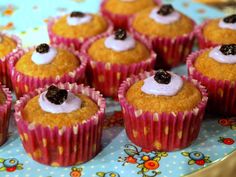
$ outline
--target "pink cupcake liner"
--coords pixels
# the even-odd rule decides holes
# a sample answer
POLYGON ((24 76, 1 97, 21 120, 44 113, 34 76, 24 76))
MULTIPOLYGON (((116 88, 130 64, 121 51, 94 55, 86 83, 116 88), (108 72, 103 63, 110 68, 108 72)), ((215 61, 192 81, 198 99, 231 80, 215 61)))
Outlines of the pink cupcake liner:
POLYGON ((203 34, 203 29, 207 24, 209 21, 210 20, 206 20, 205 22, 197 27, 196 34, 198 42, 199 48, 202 49, 208 48, 210 47, 214 47, 218 45, 219 44, 216 44, 206 39, 203 34))
POLYGON ((197 57, 209 49, 204 49, 193 53, 188 56, 187 60, 187 64, 188 72, 190 77, 199 81, 200 82, 207 88, 209 95, 208 109, 212 112, 219 113, 226 115, 236 115, 236 82, 231 82, 227 80, 218 80, 211 78, 208 77, 204 75, 195 68, 194 63, 197 57))
POLYGON ((10 57, 15 53, 18 52, 18 51, 22 46, 21 40, 16 36, 15 35, 11 35, 1 32, 0 35, 2 36, 6 36, 14 40, 15 41, 17 45, 15 49, 13 49, 11 53, 10 53, 4 57, 0 59, 0 82, 4 85, 5 85, 10 89, 12 89, 12 85, 10 77, 8 62, 10 57))
POLYGON ((186 59, 186 58, 192 51, 194 44, 195 40, 195 36, 196 30, 195 32, 196 26, 194 21, 191 22, 195 25, 195 28, 191 33, 187 34, 174 38, 166 38, 160 37, 150 38, 149 36, 142 34, 134 29, 132 26, 132 23, 134 19, 134 17, 130 19, 129 24, 129 28, 132 33, 137 34, 142 36, 148 40, 152 43, 153 49, 157 54, 159 59, 156 64, 157 64, 156 68, 162 68, 169 69, 171 68, 179 65, 185 63, 186 59))
POLYGON ((202 95, 202 99, 200 103, 194 108, 190 111, 181 112, 175 113, 156 113, 146 112, 137 109, 126 101, 126 93, 129 88, 136 82, 144 79, 150 76, 155 74, 155 70, 151 72, 145 72, 140 74, 136 76, 133 76, 122 83, 119 89, 118 95, 119 101, 121 105, 124 118, 124 121, 126 132, 130 140, 135 144, 139 146, 150 150, 167 151, 173 151, 184 148, 190 145, 198 136, 202 120, 205 112, 205 108, 207 103, 207 94, 206 90, 200 83, 195 80, 191 80, 184 77, 182 78, 191 82, 198 88, 202 95))
MULTIPOLYGON (((103 0, 100 7, 100 10, 103 16, 107 17, 109 19, 113 22, 114 26, 116 29, 119 28, 128 29, 128 22, 130 18, 131 17, 134 15, 127 15, 119 14, 115 14, 109 11, 105 8, 105 4, 106 4, 108 0, 103 0)), ((155 3, 160 5, 161 4, 161 0, 154 0, 155 3)))
MULTIPOLYGON (((17 97, 18 98, 22 96, 22 95, 31 91, 32 91, 37 88, 44 87, 53 83, 63 82, 63 83, 67 82, 74 83, 72 82, 80 83, 84 82, 85 78, 85 72, 87 64, 87 59, 81 55, 78 51, 76 51, 73 49, 68 49, 71 52, 80 60, 80 66, 73 71, 65 74, 62 76, 53 77, 47 78, 41 78, 29 76, 26 75, 17 71, 15 67, 16 64, 19 59, 26 53, 35 48, 36 47, 32 47, 25 50, 20 50, 12 55, 11 56, 9 62, 9 64, 11 79, 15 93, 17 97)), ((67 49, 66 47, 62 45, 52 45, 55 47, 67 49)))
MULTIPOLYGON (((91 37, 85 38, 75 38, 77 39, 71 38, 67 38, 58 35, 53 32, 52 28, 55 23, 60 17, 56 17, 49 20, 48 25, 48 33, 51 44, 57 44, 55 45, 62 44, 70 48, 72 48, 76 50, 80 50, 81 47, 83 43, 91 37)), ((112 22, 108 19, 106 19, 108 24, 108 28, 106 32, 103 33, 109 32, 112 32, 113 30, 113 26, 112 22)))
POLYGON ((80 164, 85 162, 93 158, 100 151, 101 147, 101 140, 103 123, 104 119, 105 105, 105 100, 99 92, 89 87, 85 87, 84 85, 80 85, 67 83, 58 83, 57 87, 69 90, 74 93, 81 93, 89 97, 100 107, 97 113, 86 121, 74 125, 69 127, 64 127, 60 129, 57 127, 53 128, 47 127, 40 125, 36 125, 32 123, 25 121, 22 114, 22 110, 30 99, 39 94, 43 92, 46 89, 38 89, 25 95, 16 103, 15 108, 15 114, 14 114, 20 137, 24 148, 27 154, 33 158, 36 161, 43 164, 54 166, 68 166, 80 164))
POLYGON ((8 88, 6 88, 0 84, 0 92, 3 92, 6 97, 5 103, 0 105, 0 146, 4 144, 6 141, 8 137, 8 130, 10 118, 11 109, 12 99, 11 93, 8 88))
POLYGON ((110 35, 112 33, 106 33, 92 38, 85 42, 81 49, 82 54, 88 61, 88 73, 87 77, 90 78, 90 84, 98 90, 105 96, 117 98, 117 92, 120 85, 122 81, 133 74, 137 74, 144 71, 148 71, 153 69, 155 64, 156 59, 156 55, 146 40, 137 35, 133 35, 134 38, 139 41, 143 43, 150 51, 150 57, 147 59, 140 62, 128 65, 122 64, 114 64, 96 61, 91 58, 88 53, 88 50, 92 43, 97 40, 110 35))

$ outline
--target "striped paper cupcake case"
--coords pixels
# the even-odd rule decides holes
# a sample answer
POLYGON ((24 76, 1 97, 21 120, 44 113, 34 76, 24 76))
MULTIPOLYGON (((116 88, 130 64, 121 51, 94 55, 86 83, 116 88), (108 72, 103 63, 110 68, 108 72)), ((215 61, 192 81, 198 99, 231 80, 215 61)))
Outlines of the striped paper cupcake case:
POLYGON ((218 45, 218 44, 212 42, 205 38, 203 34, 203 29, 207 24, 209 21, 210 20, 206 20, 206 21, 202 23, 202 24, 198 26, 196 32, 196 36, 198 41, 198 45, 200 49, 206 49, 204 48, 214 47, 218 45))
POLYGON ((5 85, 10 89, 12 89, 12 86, 10 76, 9 65, 8 67, 9 57, 10 59, 12 55, 15 55, 13 54, 19 51, 17 50, 20 50, 22 46, 21 40, 16 36, 14 35, 10 35, 2 32, 1 31, 0 36, 6 36, 12 39, 16 42, 16 48, 11 51, 13 52, 11 52, 7 55, 0 59, 0 82, 4 85, 5 85))
POLYGON ((191 82, 198 88, 202 95, 202 99, 196 107, 189 111, 174 113, 156 113, 146 112, 137 109, 132 105, 127 102, 126 97, 127 90, 137 81, 142 80, 155 74, 153 70, 152 72, 148 72, 142 73, 136 76, 132 76, 122 83, 119 89, 118 95, 119 101, 121 105, 124 118, 125 128, 127 135, 132 142, 137 145, 143 148, 151 150, 166 151, 173 151, 177 150, 182 149, 190 145, 198 136, 201 125, 202 120, 204 116, 206 104, 207 104, 207 93, 205 87, 202 86, 195 80, 188 79, 184 77, 182 78, 191 82))
POLYGON ((5 99, 4 103, 0 105, 0 146, 4 144, 6 141, 8 137, 8 131, 10 118, 11 110, 12 98, 11 93, 8 88, 5 87, 0 84, 0 92, 1 92, 5 95, 5 99))
POLYGON ((19 59, 26 53, 35 48, 36 47, 25 49, 27 50, 19 50, 19 51, 15 53, 10 57, 9 64, 11 79, 13 86, 13 88, 17 97, 18 98, 22 96, 24 94, 34 90, 37 88, 44 87, 53 83, 64 82, 62 83, 68 82, 72 83, 74 82, 79 83, 83 83, 85 79, 85 72, 87 64, 87 59, 81 55, 78 51, 76 51, 73 49, 68 49, 64 46, 60 45, 52 45, 52 46, 66 49, 73 53, 80 61, 80 66, 73 71, 66 73, 62 76, 59 76, 47 78, 42 78, 29 76, 17 71, 15 67, 16 64, 19 59))
POLYGON ((90 78, 90 81, 91 85, 101 92, 104 96, 110 97, 117 98, 117 93, 119 86, 124 79, 125 81, 125 79, 133 74, 137 74, 144 71, 149 71, 153 69, 155 64, 156 59, 156 55, 147 41, 139 36, 140 35, 133 35, 134 38, 139 41, 143 44, 149 49, 150 53, 150 54, 149 58, 140 62, 128 65, 122 64, 114 64, 97 61, 93 60, 88 54, 88 50, 92 43, 97 40, 110 35, 112 33, 106 33, 92 38, 85 42, 81 49, 82 54, 88 61, 88 76, 86 77, 90 78))
POLYGON ((18 100, 15 106, 15 114, 14 114, 19 134, 24 148, 27 154, 36 161, 40 163, 52 166, 66 166, 77 165, 85 162, 93 158, 101 149, 101 139, 105 108, 105 100, 98 91, 96 91, 92 88, 81 85, 66 83, 60 83, 56 85, 60 88, 69 90, 74 93, 80 93, 85 95, 91 98, 99 107, 99 109, 97 113, 87 120, 69 127, 64 127, 60 129, 57 127, 52 128, 34 124, 29 122, 25 121, 23 116, 22 111, 29 100, 35 96, 43 92, 46 89, 38 89, 25 95, 18 100))
POLYGON ((208 108, 211 112, 216 113, 218 113, 226 115, 236 115, 236 82, 232 82, 225 80, 218 80, 211 78, 208 77, 204 75, 200 72, 194 67, 194 63, 197 57, 203 53, 205 51, 210 49, 203 49, 201 50, 193 53, 188 56, 187 63, 188 72, 190 77, 197 80, 203 84, 207 89, 209 93, 209 99, 208 108))

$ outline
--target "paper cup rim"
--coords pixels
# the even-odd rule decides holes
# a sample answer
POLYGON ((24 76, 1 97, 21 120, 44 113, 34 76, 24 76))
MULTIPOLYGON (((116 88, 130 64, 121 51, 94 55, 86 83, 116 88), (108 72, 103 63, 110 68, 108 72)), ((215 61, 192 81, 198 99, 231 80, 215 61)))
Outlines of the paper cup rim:
POLYGON ((126 95, 127 91, 132 85, 138 81, 148 77, 155 74, 155 72, 154 70, 150 72, 144 72, 137 75, 134 75, 129 78, 128 78, 125 80, 123 82, 120 86, 119 90, 118 91, 118 97, 120 104, 130 108, 140 115, 143 114, 151 115, 166 116, 166 115, 169 116, 175 115, 173 116, 182 115, 186 115, 189 113, 197 114, 195 113, 200 109, 205 107, 207 103, 208 99, 208 94, 206 89, 202 84, 201 86, 200 82, 194 79, 188 78, 185 76, 181 76, 183 80, 191 82, 199 91, 200 92, 202 97, 200 102, 193 108, 190 110, 176 112, 172 112, 168 113, 164 112, 160 113, 156 112, 153 113, 148 111, 143 111, 142 109, 138 109, 136 108, 131 104, 127 102, 126 95))
POLYGON ((189 73, 191 77, 193 73, 197 73, 203 80, 207 80, 207 81, 212 82, 219 83, 217 82, 225 83, 235 86, 236 86, 236 81, 222 80, 218 80, 214 78, 209 78, 211 77, 206 76, 199 71, 198 71, 194 65, 194 63, 199 55, 201 55, 201 54, 214 48, 215 47, 212 47, 208 48, 202 49, 198 51, 196 51, 192 53, 187 57, 187 61, 186 62, 187 68, 189 72, 189 73))
POLYGON ((150 54, 148 58, 139 62, 128 64, 123 64, 115 63, 105 62, 93 60, 91 56, 88 54, 88 50, 90 46, 91 46, 93 42, 105 37, 107 37, 113 33, 110 32, 105 33, 101 34, 89 39, 83 44, 81 48, 81 52, 84 57, 88 58, 88 62, 92 62, 93 63, 105 65, 108 69, 110 65, 114 66, 118 66, 127 68, 130 67, 135 66, 139 64, 142 65, 142 64, 151 63, 154 59, 155 61, 157 56, 156 54, 153 50, 151 45, 146 39, 139 35, 130 33, 130 35, 140 42, 149 50, 149 54, 150 54))
POLYGON ((16 122, 20 122, 27 126, 28 126, 29 129, 40 127, 44 129, 57 130, 63 131, 64 130, 68 128, 78 128, 78 126, 85 125, 88 123, 95 121, 99 121, 97 120, 100 119, 102 114, 104 114, 106 106, 106 102, 104 98, 100 92, 95 90, 95 89, 88 86, 84 86, 84 84, 68 83, 63 83, 59 82, 61 83, 53 84, 61 88, 67 88, 70 92, 76 92, 72 90, 76 90, 77 93, 82 93, 82 94, 87 96, 95 102, 99 108, 97 112, 89 118, 84 121, 68 126, 64 126, 60 128, 56 126, 54 127, 44 126, 40 124, 30 123, 28 121, 24 120, 21 112, 22 110, 26 105, 30 99, 38 95, 44 91, 49 87, 48 85, 43 88, 39 88, 26 94, 19 99, 14 106, 15 111, 14 116, 16 122), (97 96, 97 99, 91 97, 94 97, 97 96), (81 89, 80 91, 78 90, 81 89))
POLYGON ((12 102, 12 98, 11 91, 10 92, 9 88, 5 87, 5 85, 1 85, 1 82, 0 84, 0 93, 1 91, 4 95, 6 99, 4 103, 0 105, 0 112, 8 110, 6 109, 11 107, 10 106, 12 102))
POLYGON ((60 80, 66 77, 72 73, 80 73, 86 68, 87 64, 87 58, 83 57, 80 52, 72 48, 69 48, 65 46, 62 44, 52 44, 49 46, 52 46, 56 48, 60 48, 66 50, 67 50, 73 54, 74 54, 75 57, 80 61, 80 65, 75 69, 74 70, 64 74, 60 76, 56 75, 58 76, 43 78, 42 78, 34 76, 30 76, 20 72, 16 70, 15 66, 16 64, 20 59, 23 55, 30 51, 35 49, 37 47, 35 46, 24 49, 22 49, 12 55, 13 59, 10 58, 9 64, 10 68, 10 72, 12 73, 12 72, 19 77, 31 78, 39 80, 40 82, 47 81, 52 79, 56 79, 56 81, 60 80), (23 53, 19 58, 18 56, 18 52, 22 52, 23 53))

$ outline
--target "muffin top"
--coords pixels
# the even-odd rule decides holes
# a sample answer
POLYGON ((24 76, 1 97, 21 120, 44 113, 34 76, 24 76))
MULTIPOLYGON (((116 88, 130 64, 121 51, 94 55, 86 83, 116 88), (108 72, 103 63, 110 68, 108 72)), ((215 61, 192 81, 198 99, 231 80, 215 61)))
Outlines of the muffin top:
POLYGON ((236 44, 228 44, 230 45, 224 44, 226 45, 218 46, 212 49, 208 49, 201 53, 196 59, 194 63, 195 68, 204 75, 208 77, 213 79, 220 80, 236 81, 236 44))
POLYGON ((67 73, 74 71, 78 66, 79 68, 80 63, 79 59, 73 54, 65 49, 52 47, 46 44, 40 44, 40 45, 36 47, 36 49, 31 50, 23 55, 17 62, 15 66, 16 70, 19 72, 28 76, 38 77, 41 78, 47 78, 51 77, 62 76, 67 73))
POLYGON ((215 19, 209 20, 209 21, 203 28, 203 34, 206 39, 214 43, 219 44, 227 44, 236 43, 236 14, 225 17, 226 18, 221 19, 215 19))
POLYGON ((147 47, 139 41, 134 39, 134 37, 129 34, 123 29, 118 29, 115 33, 107 37, 104 37, 99 39, 92 43, 88 50, 88 53, 91 58, 96 61, 104 62, 108 62, 114 64, 130 64, 139 62, 148 59, 150 55, 150 53, 147 47))
POLYGON ((80 12, 72 12, 71 14, 67 15, 64 16, 58 19, 52 27, 52 31, 56 34, 60 36, 62 36, 66 38, 85 38, 97 35, 104 32, 108 29, 108 24, 107 22, 102 16, 94 14, 87 14, 80 12))
POLYGON ((98 106, 92 99, 85 95, 79 94, 74 94, 66 90, 57 88, 56 86, 49 86, 48 90, 30 99, 23 109, 22 114, 23 119, 31 123, 39 124, 45 126, 50 126, 51 128, 56 127, 61 128, 64 126, 69 126, 77 124, 87 120, 92 116, 95 115, 98 110, 98 106))
POLYGON ((194 24, 192 20, 188 17, 181 13, 177 11, 170 5, 162 5, 161 7, 157 7, 155 8, 151 7, 143 10, 137 14, 132 22, 132 27, 137 31, 142 34, 146 35, 153 38, 154 37, 163 37, 172 38, 184 35, 185 34, 191 33, 194 29, 194 24))
POLYGON ((163 70, 158 70, 155 76, 148 77, 144 80, 141 80, 133 84, 128 90, 126 94, 126 98, 129 104, 133 105, 137 109, 139 109, 143 111, 147 111, 153 113, 169 113, 173 112, 176 113, 180 112, 189 111, 196 107, 200 102, 202 97, 200 92, 190 81, 184 80, 179 76, 171 72, 167 72, 163 70))
POLYGON ((6 96, 3 90, 1 88, 0 91, 0 105, 4 104, 6 101, 6 96))
POLYGON ((0 38, 0 58, 3 58, 4 57, 13 51, 17 46, 17 45, 16 41, 9 37, 5 35, 1 35, 0 38))
POLYGON ((136 13, 145 8, 152 6, 156 5, 155 4, 153 0, 108 0, 105 5, 105 9, 112 13, 117 14, 127 15, 131 15, 136 13))

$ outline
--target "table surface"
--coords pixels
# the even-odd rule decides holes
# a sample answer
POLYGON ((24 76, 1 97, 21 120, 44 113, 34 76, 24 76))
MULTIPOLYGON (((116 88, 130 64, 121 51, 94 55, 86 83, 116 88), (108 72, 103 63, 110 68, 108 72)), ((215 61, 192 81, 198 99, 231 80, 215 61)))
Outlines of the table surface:
MULTIPOLYGON (((204 120, 199 137, 191 146, 183 150, 169 153, 153 152, 144 152, 139 147, 135 147, 128 139, 125 133, 123 126, 122 117, 120 112, 119 104, 113 101, 108 99, 107 102, 108 107, 107 114, 102 141, 103 149, 95 158, 88 162, 79 166, 63 168, 59 167, 51 167, 39 164, 31 159, 25 152, 22 146, 12 118, 9 134, 10 138, 0 149, 0 176, 28 177, 39 176, 53 176, 58 177, 78 175, 78 176, 93 177, 99 176, 102 177, 116 176, 120 177, 127 176, 131 177, 172 176, 172 177, 183 176, 195 172, 216 162, 231 154, 236 148, 236 143, 233 142, 236 140, 236 119, 232 117, 229 125, 225 126, 222 122, 223 117, 214 116, 208 115, 204 120), (151 157, 162 157, 159 161, 159 167, 153 170, 143 167, 144 162, 141 158, 142 154, 151 157), (23 168, 19 168, 12 172, 8 172, 3 166, 2 160, 16 158, 23 168), (189 156, 194 150, 203 154, 205 158, 201 158, 201 162, 189 156), (129 163, 126 162, 132 162, 132 158, 127 154, 134 149, 140 155, 133 155, 137 162, 129 163)), ((54 16, 62 15, 76 9, 84 11, 97 12, 99 7, 100 0, 43 0, 38 1, 26 0, 19 2, 19 0, 0 0, 0 19, 1 23, 0 30, 4 30, 8 33, 17 34, 22 38, 24 47, 48 41, 46 26, 47 19, 54 16)), ((166 0, 165 2, 171 3, 179 10, 190 16, 199 23, 207 18, 214 18, 224 16, 219 11, 200 4, 194 3, 188 0, 166 0)), ((180 74, 186 74, 186 68, 184 65, 174 69, 174 71, 180 74)))

